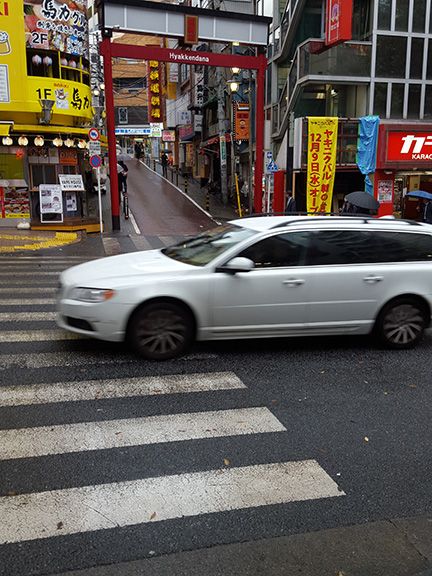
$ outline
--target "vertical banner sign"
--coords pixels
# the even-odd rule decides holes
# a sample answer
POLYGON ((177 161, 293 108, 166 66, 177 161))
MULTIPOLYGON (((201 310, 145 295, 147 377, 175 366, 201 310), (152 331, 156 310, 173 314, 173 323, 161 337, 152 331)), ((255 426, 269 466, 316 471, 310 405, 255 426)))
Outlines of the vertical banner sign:
POLYGON ((333 189, 336 166, 337 134, 338 132, 338 118, 334 117, 309 117, 308 122, 308 146, 307 169, 307 209, 308 213, 320 213, 331 212, 333 189))
POLYGON ((149 92, 148 101, 149 123, 157 123, 161 122, 162 115, 161 100, 161 93, 160 72, 159 63, 158 61, 150 60, 148 65, 149 69, 148 74, 148 80, 149 92))
POLYGON ((352 39, 352 26, 353 4, 353 0, 327 0, 325 34, 325 42, 327 46, 332 46, 352 39))
POLYGON ((184 44, 193 45, 198 43, 199 36, 198 33, 198 16, 192 15, 188 15, 186 14, 184 18, 184 44))
POLYGON ((236 141, 245 141, 249 140, 250 134, 250 117, 249 104, 237 102, 235 106, 234 126, 235 138, 236 141))
POLYGON ((220 162, 221 166, 225 166, 227 163, 226 143, 226 138, 223 134, 220 137, 220 162))

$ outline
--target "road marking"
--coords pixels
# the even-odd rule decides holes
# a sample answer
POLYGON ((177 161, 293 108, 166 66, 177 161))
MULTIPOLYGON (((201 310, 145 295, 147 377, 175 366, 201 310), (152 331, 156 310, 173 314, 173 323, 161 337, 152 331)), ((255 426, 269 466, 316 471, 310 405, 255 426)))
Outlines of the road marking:
POLYGON ((138 250, 152 250, 153 248, 146 238, 142 236, 137 238, 136 237, 132 237, 131 239, 135 246, 138 250))
POLYGON ((295 461, 149 478, 123 482, 21 495, 0 498, 0 544, 18 542, 155 522, 178 518, 309 500, 344 496, 345 494, 315 460, 295 461))
POLYGON ((141 232, 135 219, 131 210, 129 213, 130 219, 136 234, 140 236, 141 232))
POLYGON ((15 305, 23 306, 56 304, 56 299, 51 298, 47 298, 43 298, 35 299, 37 298, 23 299, 12 299, 6 298, 0 299, 0 306, 15 305))
MULTIPOLYGON (((9 275, 12 276, 34 276, 36 271, 30 272, 20 272, 22 271, 16 272, 14 271, 7 274, 3 274, 3 270, 0 266, 0 274, 3 276, 9 275)), ((56 276, 60 275, 60 271, 55 271, 41 272, 37 271, 38 273, 38 277, 51 276, 56 275, 56 276)))
POLYGON ((56 312, 17 312, 15 313, 0 313, 0 322, 8 322, 15 321, 19 322, 24 321, 51 321, 55 320, 56 316, 56 312))
POLYGON ((78 353, 65 352, 39 353, 6 354, 0 355, 0 370, 7 370, 11 368, 18 369, 33 369, 54 367, 58 366, 67 367, 84 367, 90 364, 94 367, 110 364, 137 363, 142 361, 137 358, 131 357, 103 356, 91 351, 82 350, 78 353))
POLYGON ((6 430, 0 431, 0 460, 16 459, 77 452, 184 441, 189 440, 285 431, 287 430, 272 413, 265 407, 250 408, 163 415, 136 418, 49 426, 6 430))
POLYGON ((246 387, 238 377, 232 372, 215 372, 213 373, 199 373, 129 378, 131 379, 111 379, 92 381, 83 381, 61 382, 50 384, 40 384, 28 386, 0 386, 0 406, 9 406, 43 404, 62 402, 108 399, 185 393, 203 392, 221 390, 246 389, 246 387))
POLYGON ((14 280, 15 273, 14 275, 10 275, 8 280, 2 280, 0 275, 0 285, 4 286, 6 285, 14 289, 16 285, 18 287, 28 287, 29 288, 35 285, 41 286, 52 287, 58 287, 58 280, 53 278, 51 279, 40 280, 36 278, 30 279, 14 280), (25 284, 29 282, 28 286, 25 284))
POLYGON ((119 242, 117 239, 109 237, 103 237, 102 240, 104 249, 107 256, 116 255, 120 254, 121 252, 121 247, 119 242))
POLYGON ((24 342, 47 341, 77 340, 82 339, 86 339, 88 338, 79 334, 66 332, 60 330, 32 330, 26 331, 22 330, 18 331, 0 331, 0 343, 15 342, 24 342))
POLYGON ((15 294, 29 294, 38 293, 36 294, 44 293, 51 294, 56 293, 57 289, 56 287, 34 287, 28 286, 30 287, 22 287, 4 288, 0 288, 0 293, 9 293, 13 292, 15 294))

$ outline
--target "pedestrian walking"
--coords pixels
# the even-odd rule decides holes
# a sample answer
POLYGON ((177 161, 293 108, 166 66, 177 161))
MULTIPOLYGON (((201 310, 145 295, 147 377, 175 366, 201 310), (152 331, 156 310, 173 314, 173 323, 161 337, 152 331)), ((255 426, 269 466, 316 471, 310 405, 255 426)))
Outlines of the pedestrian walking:
POLYGON ((432 201, 424 198, 422 207, 423 211, 423 222, 425 223, 432 224, 432 201))
POLYGON ((118 161, 117 165, 118 177, 118 182, 119 200, 121 203, 121 196, 123 192, 127 194, 127 178, 128 168, 124 162, 122 161, 118 161))
POLYGON ((164 178, 167 178, 168 159, 168 157, 165 151, 162 153, 161 160, 162 170, 162 174, 164 178))
POLYGON ((297 209, 296 202, 292 194, 292 191, 287 191, 287 201, 285 210, 285 214, 291 214, 297 212, 297 209))

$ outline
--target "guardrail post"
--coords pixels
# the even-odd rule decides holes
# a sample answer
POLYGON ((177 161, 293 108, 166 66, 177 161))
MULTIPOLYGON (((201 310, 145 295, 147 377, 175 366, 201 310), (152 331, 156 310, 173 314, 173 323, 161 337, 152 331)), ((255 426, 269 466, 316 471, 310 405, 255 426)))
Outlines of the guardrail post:
POLYGON ((185 175, 184 180, 184 190, 185 194, 188 194, 188 177, 189 176, 185 175))

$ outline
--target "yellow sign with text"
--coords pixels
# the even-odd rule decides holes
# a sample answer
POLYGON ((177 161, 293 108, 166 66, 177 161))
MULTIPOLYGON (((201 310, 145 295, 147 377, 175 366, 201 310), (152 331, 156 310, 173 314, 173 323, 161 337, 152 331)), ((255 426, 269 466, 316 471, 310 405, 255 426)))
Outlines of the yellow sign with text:
MULTIPOLYGON (((0 119, 26 123, 38 122, 36 118, 32 119, 29 115, 41 113, 40 99, 54 101, 52 112, 56 114, 71 117, 66 123, 73 122, 73 117, 79 117, 91 120, 92 114, 91 91, 88 85, 88 72, 83 69, 84 62, 80 54, 68 56, 68 60, 59 52, 47 51, 47 46, 34 44, 29 49, 29 62, 27 62, 26 42, 30 33, 27 29, 27 22, 30 17, 27 13, 30 2, 24 4, 22 0, 11 0, 4 2, 0 2, 0 119), (26 28, 23 21, 25 13, 26 21, 26 28)), ((44 36, 51 37, 52 33, 47 31, 44 36)))
POLYGON ((334 181, 336 169, 336 158, 338 126, 338 118, 334 117, 308 117, 308 143, 307 166, 307 212, 313 214, 331 212, 334 181))

